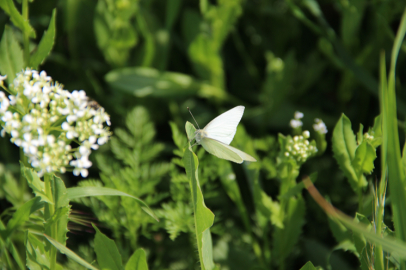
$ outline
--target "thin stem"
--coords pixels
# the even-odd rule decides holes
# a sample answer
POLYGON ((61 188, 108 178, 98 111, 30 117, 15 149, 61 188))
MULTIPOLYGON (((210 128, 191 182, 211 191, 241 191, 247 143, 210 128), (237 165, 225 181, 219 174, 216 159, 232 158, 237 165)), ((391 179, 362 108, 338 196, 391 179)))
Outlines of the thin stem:
MULTIPOLYGON (((51 175, 47 173, 47 174, 44 175, 45 189, 46 194, 48 198, 51 202, 54 202, 53 197, 51 184, 50 179, 51 175)), ((56 259, 57 251, 56 249, 51 243, 47 242, 47 247, 49 248, 50 252, 50 258, 49 256, 50 264, 50 269, 56 269, 56 259)), ((45 220, 47 221, 51 219, 55 212, 55 204, 51 204, 47 203, 45 207, 45 220)), ((53 223, 50 227, 48 231, 45 232, 49 235, 54 239, 56 239, 57 231, 56 223, 53 223)))
MULTIPOLYGON (((29 67, 30 58, 29 39, 29 29, 25 29, 24 27, 23 34, 23 47, 24 53, 23 51, 25 67, 26 66, 29 67)), ((28 21, 29 19, 29 13, 28 4, 28 0, 23 0, 22 3, 22 15, 25 21, 28 21)))

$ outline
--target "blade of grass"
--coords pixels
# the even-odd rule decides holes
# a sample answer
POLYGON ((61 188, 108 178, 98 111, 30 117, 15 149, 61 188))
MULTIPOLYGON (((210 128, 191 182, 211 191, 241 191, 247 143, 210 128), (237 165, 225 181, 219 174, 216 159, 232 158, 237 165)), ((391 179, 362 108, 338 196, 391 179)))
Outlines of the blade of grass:
MULTIPOLYGON (((401 241, 406 241, 406 214, 402 209, 406 203, 406 194, 404 186, 405 178, 404 172, 401 161, 400 147, 397 120, 395 82, 395 73, 396 63, 400 48, 406 32, 406 11, 405 9, 400 23, 393 47, 391 58, 391 63, 387 88, 382 87, 381 91, 383 119, 384 124, 383 133, 384 142, 387 143, 387 148, 388 182, 392 204, 392 209, 396 235, 401 241)), ((400 262, 401 269, 406 269, 406 264, 404 260, 400 262)))

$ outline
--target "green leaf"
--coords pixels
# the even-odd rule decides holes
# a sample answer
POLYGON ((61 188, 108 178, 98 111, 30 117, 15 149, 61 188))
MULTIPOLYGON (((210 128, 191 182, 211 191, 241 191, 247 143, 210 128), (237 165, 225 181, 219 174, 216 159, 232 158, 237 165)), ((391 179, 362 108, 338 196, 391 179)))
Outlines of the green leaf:
POLYGON ((54 246, 63 254, 64 254, 71 259, 83 266, 89 269, 94 270, 99 270, 90 264, 81 258, 75 253, 71 250, 66 247, 54 239, 44 234, 38 234, 43 236, 54 246))
POLYGON ((121 191, 114 189, 103 187, 93 187, 89 186, 87 187, 80 187, 68 188, 67 191, 67 198, 70 200, 83 197, 100 196, 124 196, 132 198, 139 202, 142 206, 142 208, 145 212, 156 220, 159 221, 158 219, 153 212, 145 202, 140 199, 136 197, 121 191))
POLYGON ((190 141, 195 137, 196 127, 195 129, 194 125, 187 121, 185 127, 188 139, 190 141))
POLYGON ((122 259, 120 254, 114 241, 110 239, 102 233, 100 231, 97 227, 93 225, 94 229, 96 230, 96 234, 94 242, 96 257, 97 255, 97 261, 99 265, 102 269, 119 270, 124 269, 122 263, 122 259))
POLYGON ((132 94, 137 97, 145 97, 147 96, 162 97, 168 98, 169 97, 190 96, 195 95, 200 88, 200 84, 196 82, 192 77, 184 74, 171 72, 161 72, 155 69, 149 68, 124 68, 122 69, 117 69, 109 72, 105 77, 106 82, 113 88, 125 92, 132 94))
POLYGON ((34 38, 36 37, 35 31, 29 23, 27 19, 26 21, 21 14, 19 12, 15 6, 13 1, 11 0, 0 0, 0 7, 9 15, 11 20, 15 26, 19 28, 22 32, 28 32, 29 37, 34 38))
POLYGON ((335 126, 333 133, 332 144, 335 159, 338 163, 340 168, 349 181, 350 184, 354 191, 358 193, 360 188, 364 187, 368 184, 365 178, 362 174, 359 179, 355 170, 352 165, 352 160, 355 158, 356 144, 355 136, 351 128, 351 123, 349 119, 343 114, 335 126))
POLYGON ((19 227, 23 225, 26 221, 28 221, 31 214, 44 207, 44 203, 42 203, 38 197, 35 197, 25 203, 20 207, 18 209, 13 215, 9 222, 8 222, 6 230, 2 230, 1 233, 3 240, 6 240, 11 234, 11 233, 19 227))
POLYGON ((3 75, 7 75, 7 80, 9 83, 13 81, 17 73, 21 71, 24 67, 23 52, 17 40, 11 27, 6 25, 3 34, 2 38, 0 42, 0 70, 3 75))
POLYGON ((301 233, 304 222, 305 208, 305 203, 302 197, 297 198, 290 198, 287 202, 287 210, 285 214, 284 221, 284 229, 276 228, 274 235, 274 250, 273 255, 280 263, 288 257, 298 240, 301 233))
POLYGON ((22 173, 25 177, 27 181, 30 188, 32 189, 36 196, 40 198, 41 200, 50 204, 54 204, 48 197, 45 191, 45 184, 38 176, 37 172, 36 172, 32 169, 25 167, 21 162, 21 171, 22 173))
POLYGON ((32 55, 30 59, 30 66, 35 69, 38 69, 38 66, 43 63, 46 58, 50 53, 53 47, 55 40, 55 35, 56 35, 55 31, 56 9, 54 9, 52 15, 47 31, 45 31, 43 36, 35 51, 32 55))
POLYGON ((301 268, 299 269, 302 270, 317 270, 311 262, 310 261, 308 262, 301 268))
MULTIPOLYGON (((362 270, 366 270, 370 269, 369 265, 372 265, 373 251, 371 248, 371 246, 363 235, 358 233, 354 233, 353 235, 354 243, 356 249, 358 253, 360 264, 361 262, 361 268, 362 270)), ((370 221, 364 216, 362 214, 356 213, 356 215, 354 219, 355 222, 364 224, 369 231, 371 230, 372 226, 370 221)))
POLYGON ((148 270, 147 260, 146 258, 146 254, 144 250, 140 248, 141 249, 137 249, 130 258, 126 265, 125 270, 148 270))
POLYGON ((38 239, 37 237, 30 233, 31 232, 26 231, 25 236, 26 258, 26 265, 28 269, 35 270, 50 270, 50 264, 48 252, 45 251, 45 248, 43 242, 38 239))
POLYGON ((212 240, 211 239, 210 228, 213 224, 214 220, 214 214, 205 205, 203 195, 200 186, 198 176, 198 159, 192 150, 189 142, 189 147, 185 151, 183 160, 187 176, 189 180, 192 198, 193 207, 194 211, 195 231, 201 267, 204 270, 212 270, 215 266, 213 260, 212 240))
POLYGON ((358 172, 369 174, 373 171, 374 167, 374 161, 376 158, 376 151, 368 142, 364 141, 357 147, 355 154, 355 156, 352 162, 354 169, 358 172))

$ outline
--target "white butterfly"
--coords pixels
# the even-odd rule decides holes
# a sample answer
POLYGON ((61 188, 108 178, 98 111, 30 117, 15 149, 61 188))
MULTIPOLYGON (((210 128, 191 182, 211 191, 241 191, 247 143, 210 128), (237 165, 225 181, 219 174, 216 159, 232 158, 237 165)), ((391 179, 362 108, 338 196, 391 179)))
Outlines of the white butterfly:
POLYGON ((215 118, 202 129, 198 129, 191 140, 195 139, 197 144, 201 144, 205 150, 211 154, 223 159, 229 160, 237 163, 241 163, 245 160, 255 162, 256 159, 244 152, 229 145, 233 139, 238 125, 244 112, 245 106, 238 106, 222 114, 215 118))

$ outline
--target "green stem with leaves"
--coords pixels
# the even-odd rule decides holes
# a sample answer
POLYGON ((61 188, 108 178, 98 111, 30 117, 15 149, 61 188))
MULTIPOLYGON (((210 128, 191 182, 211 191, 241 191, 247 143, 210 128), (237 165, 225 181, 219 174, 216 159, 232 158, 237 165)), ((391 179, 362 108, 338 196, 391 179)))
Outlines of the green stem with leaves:
MULTIPOLYGON (((45 191, 48 198, 51 202, 55 202, 54 201, 50 179, 51 175, 49 174, 45 174, 44 177, 45 187, 45 191)), ((50 261, 50 269, 55 269, 56 265, 56 259, 57 251, 55 247, 47 241, 47 245, 49 249, 50 253, 49 259, 50 261)), ((45 207, 45 220, 48 222, 52 222, 51 219, 55 212, 55 204, 51 204, 47 203, 45 207)), ((54 239, 56 239, 56 224, 52 224, 48 231, 49 236, 54 239)))

